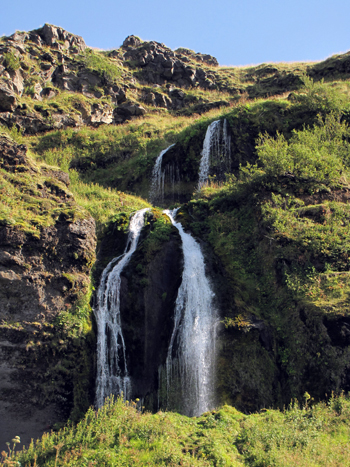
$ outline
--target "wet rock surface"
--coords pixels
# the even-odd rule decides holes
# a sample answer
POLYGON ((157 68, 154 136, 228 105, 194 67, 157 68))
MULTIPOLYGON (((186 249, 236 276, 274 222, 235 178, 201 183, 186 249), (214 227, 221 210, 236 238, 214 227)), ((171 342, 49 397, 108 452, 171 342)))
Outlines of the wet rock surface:
MULTIPOLYGON (((145 250, 144 243, 152 231, 152 227, 148 224, 142 231, 138 246, 129 263, 122 272, 121 277, 120 309, 123 332, 126 348, 127 367, 132 381, 132 398, 143 398, 144 404, 150 410, 157 410, 158 370, 160 365, 164 365, 166 358, 169 342, 173 328, 173 317, 178 288, 180 284, 183 265, 181 246, 181 240, 175 228, 170 236, 152 256, 145 259, 145 250)), ((118 256, 124 251, 127 236, 115 225, 110 228, 100 246, 93 279, 98 283, 103 270, 109 261, 118 256)))

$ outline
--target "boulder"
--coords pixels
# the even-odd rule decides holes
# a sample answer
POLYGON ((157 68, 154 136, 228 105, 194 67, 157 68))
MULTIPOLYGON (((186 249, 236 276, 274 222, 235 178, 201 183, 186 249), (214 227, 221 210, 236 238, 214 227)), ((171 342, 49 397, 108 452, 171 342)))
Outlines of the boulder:
POLYGON ((44 88, 43 88, 40 94, 42 98, 43 97, 49 99, 50 99, 56 96, 56 92, 51 88, 50 87, 46 87, 44 88))
POLYGON ((145 109, 137 103, 126 103, 117 107, 114 111, 114 118, 116 123, 122 123, 123 121, 132 119, 132 117, 145 115, 144 114, 146 113, 146 109, 145 109))
POLYGON ((91 106, 91 112, 90 123, 95 126, 98 126, 102 124, 109 124, 113 122, 113 111, 111 107, 107 104, 102 105, 96 103, 91 106))
POLYGON ((9 88, 3 81, 1 84, 0 82, 0 112, 13 112, 17 105, 17 101, 15 93, 11 90, 9 88))
POLYGON ((25 145, 15 145, 11 139, 4 135, 0 135, 0 168, 1 168, 9 172, 15 172, 18 166, 28 166, 29 170, 29 164, 27 154, 27 149, 25 145))
POLYGON ((143 42, 137 36, 131 35, 125 39, 123 43, 123 47, 138 47, 143 42))
POLYGON ((107 94, 110 95, 114 104, 120 104, 126 101, 126 93, 124 89, 116 85, 109 87, 107 91, 107 94))
POLYGON ((20 96, 21 96, 24 90, 24 80, 20 69, 18 70, 9 72, 10 80, 6 84, 8 88, 16 94, 20 96))
POLYGON ((29 34, 25 32, 21 32, 17 31, 6 39, 14 42, 18 42, 23 43, 29 38, 29 34))
POLYGON ((82 37, 72 34, 68 32, 62 28, 54 26, 49 24, 45 24, 42 28, 31 32, 39 35, 46 45, 58 47, 60 49, 69 48, 76 49, 76 51, 83 51, 87 48, 85 42, 82 37), (63 48, 58 46, 62 45, 57 42, 61 40, 64 44, 63 48))

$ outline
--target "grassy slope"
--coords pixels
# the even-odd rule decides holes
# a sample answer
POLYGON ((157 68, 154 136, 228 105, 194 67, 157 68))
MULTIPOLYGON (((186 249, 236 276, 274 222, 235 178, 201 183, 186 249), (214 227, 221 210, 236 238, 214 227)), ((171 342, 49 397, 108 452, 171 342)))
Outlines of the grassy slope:
MULTIPOLYGON (((329 402, 310 405, 309 395, 305 393, 305 403, 302 408, 295 402, 285 411, 265 410, 259 414, 245 415, 228 405, 193 419, 173 413, 161 412, 153 415, 149 413, 141 414, 136 407, 136 403, 110 402, 97 412, 90 409, 80 423, 74 427, 67 427, 57 433, 45 434, 41 440, 16 457, 23 467, 38 466, 129 466, 155 465, 214 466, 250 466, 258 467, 272 465, 277 467, 314 466, 340 467, 346 464, 349 454, 349 433, 350 400, 344 396, 332 397, 329 402)), ((9 458, 4 458, 4 452, 1 465, 12 465, 9 458)))

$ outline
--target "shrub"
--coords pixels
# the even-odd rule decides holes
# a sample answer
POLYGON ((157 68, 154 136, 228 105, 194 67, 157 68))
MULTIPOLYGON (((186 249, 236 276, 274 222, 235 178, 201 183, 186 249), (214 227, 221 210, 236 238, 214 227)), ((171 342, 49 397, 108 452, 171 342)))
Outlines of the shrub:
POLYGON ((83 56, 84 67, 90 71, 98 73, 102 78, 106 78, 112 81, 116 81, 120 78, 121 74, 121 69, 107 57, 100 53, 94 51, 88 48, 83 56))
POLYGON ((309 110, 313 111, 320 112, 324 115, 330 112, 340 112, 344 105, 346 99, 345 95, 341 93, 336 89, 325 83, 323 79, 315 83, 311 78, 303 77, 304 86, 299 93, 293 95, 293 100, 304 106, 309 110))
POLYGON ((4 65, 7 69, 9 71, 15 71, 20 68, 20 62, 19 58, 14 55, 14 53, 10 52, 4 54, 4 65))
POLYGON ((345 171, 345 167, 349 165, 350 160, 349 129, 345 123, 341 123, 335 114, 330 114, 323 120, 320 116, 317 124, 311 129, 305 129, 301 131, 295 131, 289 142, 280 133, 274 138, 268 135, 260 136, 257 147, 258 161, 263 167, 266 174, 272 176, 279 176, 288 172, 299 178, 316 180, 320 182, 337 182, 345 171))

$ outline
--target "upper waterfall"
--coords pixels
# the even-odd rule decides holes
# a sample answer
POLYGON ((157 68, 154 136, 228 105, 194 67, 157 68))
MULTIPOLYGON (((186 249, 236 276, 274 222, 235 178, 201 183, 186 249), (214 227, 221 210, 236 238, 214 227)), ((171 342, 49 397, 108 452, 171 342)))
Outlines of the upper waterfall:
POLYGON ((165 172, 161 169, 162 164, 162 160, 165 153, 176 144, 173 144, 168 147, 160 152, 159 156, 157 158, 152 172, 151 187, 149 195, 150 201, 152 204, 156 204, 158 202, 162 203, 164 198, 164 192, 165 172))
POLYGON ((203 148, 201 154, 201 159, 199 169, 199 174, 198 189, 200 189, 208 182, 210 168, 213 164, 215 172, 230 172, 231 155, 230 150, 231 142, 227 127, 227 122, 226 118, 223 122, 223 126, 221 131, 221 121, 217 120, 213 122, 208 126, 203 144, 203 148))
MULTIPOLYGON (((165 211, 172 223, 178 230, 182 240, 182 246, 184 257, 184 268, 182 276, 182 282, 178 291, 175 308, 174 326, 168 350, 166 365, 166 378, 167 392, 171 393, 172 386, 179 387, 181 393, 176 395, 180 405, 180 411, 189 416, 197 416, 215 407, 215 377, 216 355, 215 343, 216 339, 216 326, 218 322, 218 314, 213 302, 214 294, 205 273, 204 258, 199 245, 190 234, 184 232, 182 224, 175 222, 176 211, 169 211, 165 211)), ((168 402, 171 407, 171 401, 168 402)))
POLYGON ((127 368, 126 357, 126 349, 122 330, 120 312, 120 296, 121 272, 128 263, 132 255, 136 249, 141 231, 144 225, 144 219, 145 213, 150 209, 146 208, 136 212, 131 218, 127 243, 124 253, 110 262, 105 269, 102 274, 97 294, 97 305, 94 310, 98 329, 97 334, 97 366, 96 389, 96 406, 100 407, 103 405, 105 398, 111 394, 117 395, 123 393, 125 398, 129 398, 131 393, 131 383, 127 368))

